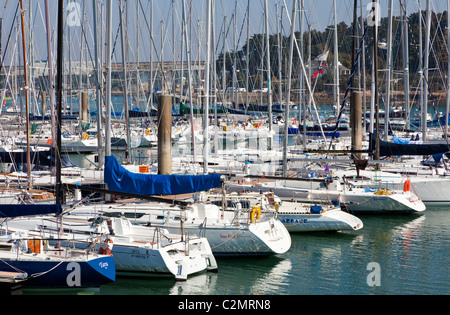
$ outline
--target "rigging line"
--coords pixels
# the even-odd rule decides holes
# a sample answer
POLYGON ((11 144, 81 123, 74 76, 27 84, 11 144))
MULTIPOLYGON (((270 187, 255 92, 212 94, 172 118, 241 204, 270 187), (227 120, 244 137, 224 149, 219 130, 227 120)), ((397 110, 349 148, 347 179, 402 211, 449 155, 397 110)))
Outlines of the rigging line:
POLYGON ((6 265, 18 272, 21 273, 27 274, 26 272, 12 265, 11 265, 4 260, 2 259, 0 259, 0 261, 4 263, 6 265))
POLYGON ((361 51, 365 50, 362 44, 363 41, 366 36, 368 28, 368 23, 365 27, 365 29, 360 42, 359 48, 355 57, 355 61, 353 65, 352 66, 352 70, 345 93, 344 97, 342 102, 341 109, 337 118, 335 129, 332 135, 332 138, 329 145, 329 150, 331 149, 332 141, 335 137, 338 129, 340 120, 343 113, 348 95, 349 92, 352 85, 352 82, 357 69, 358 62, 361 54, 361 51))
MULTIPOLYGON (((18 2, 15 13, 14 14, 14 18, 11 24, 11 27, 6 44, 4 51, 7 52, 13 29, 14 29, 15 22, 17 17, 17 13, 19 8, 19 4, 18 2)), ((0 57, 2 57, 0 61, 0 72, 3 67, 4 61, 6 54, 6 53, 2 55, 0 55, 0 57)), ((6 8, 6 3, 5 6, 6 8)))
MULTIPOLYGON (((441 33, 443 38, 444 38, 444 42, 443 43, 447 51, 448 49, 447 44, 445 40, 445 36, 442 32, 442 29, 440 23, 441 22, 443 18, 443 13, 441 16, 440 20, 438 20, 437 14, 435 11, 431 11, 433 12, 435 17, 436 17, 436 25, 437 23, 436 29, 437 29, 433 37, 430 41, 430 49, 433 54, 434 58, 440 74, 441 80, 444 81, 444 77, 443 76, 441 71, 440 70, 439 65, 439 61, 437 57, 437 53, 433 47, 433 43, 435 43, 437 36, 437 30, 440 30, 441 33)), ((414 45, 417 46, 415 38, 411 28, 409 28, 409 31, 411 35, 412 39, 414 45)), ((424 18, 423 17, 421 13, 419 11, 419 18, 422 19, 424 24, 425 24, 424 18)), ((446 85, 445 82, 443 82, 444 87, 446 85)))
MULTIPOLYGON (((86 35, 86 31, 85 27, 83 27, 81 28, 81 32, 82 40, 84 37, 84 41, 86 44, 86 48, 89 55, 90 62, 92 65, 93 69, 97 68, 95 66, 94 58, 92 55, 91 49, 89 45, 88 44, 88 40, 86 35)), ((100 78, 97 77, 97 72, 95 70, 95 74, 94 74, 97 78, 97 82, 99 82, 100 78)), ((85 17, 84 15, 82 20, 80 15, 79 17, 83 22, 84 25, 84 17, 85 17)), ((92 31, 90 27, 89 28, 92 37, 92 31)), ((80 61, 80 67, 82 66, 80 61)), ((117 40, 117 35, 116 38, 117 40)), ((89 24, 88 25, 89 27, 89 24)), ((120 28, 120 25, 119 26, 120 28)))
MULTIPOLYGON (((154 50, 156 53, 157 62, 160 63, 161 69, 163 69, 163 62, 157 52, 156 45, 154 41, 153 36, 151 29, 152 29, 150 25, 149 24, 148 20, 143 7, 142 4, 141 0, 139 0, 139 4, 143 13, 143 16, 147 27, 150 33, 151 46, 153 46, 154 50)), ((167 81, 166 76, 164 72, 162 72, 162 76, 164 81, 164 84, 167 84, 167 81)))
MULTIPOLYGON (((381 88, 381 84, 382 83, 378 82, 378 89, 380 96, 380 104, 386 105, 385 104, 383 93, 381 88)), ((369 65, 372 65, 372 59, 370 55, 370 53, 368 53, 369 65)), ((393 135, 394 132, 390 124, 389 123, 388 129, 389 127, 389 133, 390 131, 393 135)), ((388 115, 390 113, 385 113, 386 116, 386 114, 388 115)), ((379 71, 378 69, 377 71, 379 71)), ((365 116, 365 113, 364 114, 365 116)))
MULTIPOLYGON (((440 23, 443 17, 443 15, 441 15, 441 17, 438 21, 438 18, 436 12, 433 12, 435 17, 436 17, 436 22, 437 26, 436 27, 436 31, 432 39, 430 39, 430 46, 429 48, 434 58, 436 66, 439 71, 440 77, 444 86, 445 86, 444 78, 441 71, 440 72, 439 64, 440 64, 438 59, 436 49, 433 47, 436 46, 432 44, 437 43, 438 30, 440 30, 442 35, 442 29, 440 25, 440 23)), ((446 43, 445 38, 443 35, 444 40, 444 44, 446 48, 446 43)))
MULTIPOLYGON (((434 101, 432 104, 435 114, 435 116, 438 122, 439 126, 444 132, 443 127, 440 121, 438 112, 434 101)), ((433 43, 435 40, 437 36, 437 31, 433 39, 430 44, 430 47, 433 53, 433 55, 435 59, 436 64, 439 64, 436 54, 435 50, 433 48, 433 43)), ((410 32, 412 38, 413 44, 417 46, 415 38, 411 28, 409 28, 409 32, 410 32)), ((428 89, 429 100, 436 100, 433 95, 430 89, 428 89)), ((430 79, 428 79, 424 75, 422 78, 429 87, 430 85, 430 79)), ((440 20, 439 22, 436 15, 436 18, 438 27, 441 31, 442 33, 442 30, 440 26, 440 20)), ((446 140, 447 145, 450 145, 448 138, 446 140)), ((441 79, 444 80, 442 76, 442 74, 439 68, 438 68, 441 75, 441 79)), ((422 15, 420 13, 418 18, 422 19, 422 15)), ((443 82, 444 88, 445 86, 445 82, 443 82)), ((442 14, 441 19, 442 21, 443 16, 442 14)), ((439 99, 436 101, 439 101, 440 97, 439 99)), ((447 118, 444 119, 448 119, 448 116, 447 118)))
POLYGON ((60 266, 64 261, 65 260, 61 260, 59 263, 47 271, 37 273, 33 274, 32 274, 28 277, 33 278, 37 278, 46 274, 52 271, 60 266))

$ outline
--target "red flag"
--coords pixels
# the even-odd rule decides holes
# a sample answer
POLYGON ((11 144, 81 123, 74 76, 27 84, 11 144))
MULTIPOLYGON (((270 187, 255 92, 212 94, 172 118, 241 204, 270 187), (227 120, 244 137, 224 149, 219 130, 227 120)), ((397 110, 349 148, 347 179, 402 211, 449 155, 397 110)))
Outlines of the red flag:
POLYGON ((324 72, 324 68, 326 64, 326 61, 328 57, 329 51, 324 52, 326 53, 321 54, 314 59, 315 61, 319 61, 322 62, 322 65, 320 66, 318 71, 317 71, 313 74, 313 78, 317 78, 315 77, 319 74, 322 74, 324 72))
POLYGON ((321 67, 320 67, 318 71, 314 72, 313 77, 313 78, 317 78, 315 77, 319 74, 322 74, 324 72, 324 68, 326 64, 326 62, 324 62, 321 67))

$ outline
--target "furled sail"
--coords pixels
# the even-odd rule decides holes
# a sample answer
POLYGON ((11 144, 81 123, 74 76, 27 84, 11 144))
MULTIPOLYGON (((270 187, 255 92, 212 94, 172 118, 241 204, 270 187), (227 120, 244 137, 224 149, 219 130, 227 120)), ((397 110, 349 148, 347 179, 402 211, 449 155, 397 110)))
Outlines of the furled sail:
POLYGON ((142 174, 134 173, 127 170, 119 164, 116 158, 112 156, 105 157, 104 180, 108 185, 108 189, 114 191, 141 195, 145 196, 160 195, 172 195, 198 192, 221 187, 221 175, 217 174, 207 175, 164 175, 142 174))

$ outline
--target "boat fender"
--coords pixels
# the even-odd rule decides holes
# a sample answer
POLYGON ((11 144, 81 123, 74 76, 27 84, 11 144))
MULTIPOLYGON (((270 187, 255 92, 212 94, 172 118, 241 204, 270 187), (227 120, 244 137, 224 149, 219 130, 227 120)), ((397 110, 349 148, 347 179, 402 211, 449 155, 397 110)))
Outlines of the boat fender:
POLYGON ((379 190, 378 190, 373 194, 378 195, 390 195, 391 193, 386 189, 381 189, 379 190))
POLYGON ((404 183, 404 192, 406 192, 410 191, 410 181, 408 178, 404 183))
POLYGON ((261 208, 259 204, 254 206, 253 205, 250 217, 250 222, 253 223, 260 219, 261 217, 261 208))

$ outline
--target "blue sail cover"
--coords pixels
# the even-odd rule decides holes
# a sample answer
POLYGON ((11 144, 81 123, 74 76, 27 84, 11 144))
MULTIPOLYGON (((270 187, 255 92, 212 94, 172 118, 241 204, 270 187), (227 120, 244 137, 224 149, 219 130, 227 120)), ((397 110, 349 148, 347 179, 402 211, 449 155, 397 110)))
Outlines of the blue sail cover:
POLYGON ((115 157, 111 156, 105 157, 104 182, 108 184, 108 189, 114 191, 141 195, 145 196, 160 195, 172 195, 199 192, 208 190, 214 188, 221 187, 220 174, 204 175, 158 175, 131 173, 119 164, 115 157))
POLYGON ((0 218, 10 218, 24 216, 40 215, 49 214, 60 214, 62 210, 62 206, 59 204, 11 204, 1 205, 0 203, 0 218))

